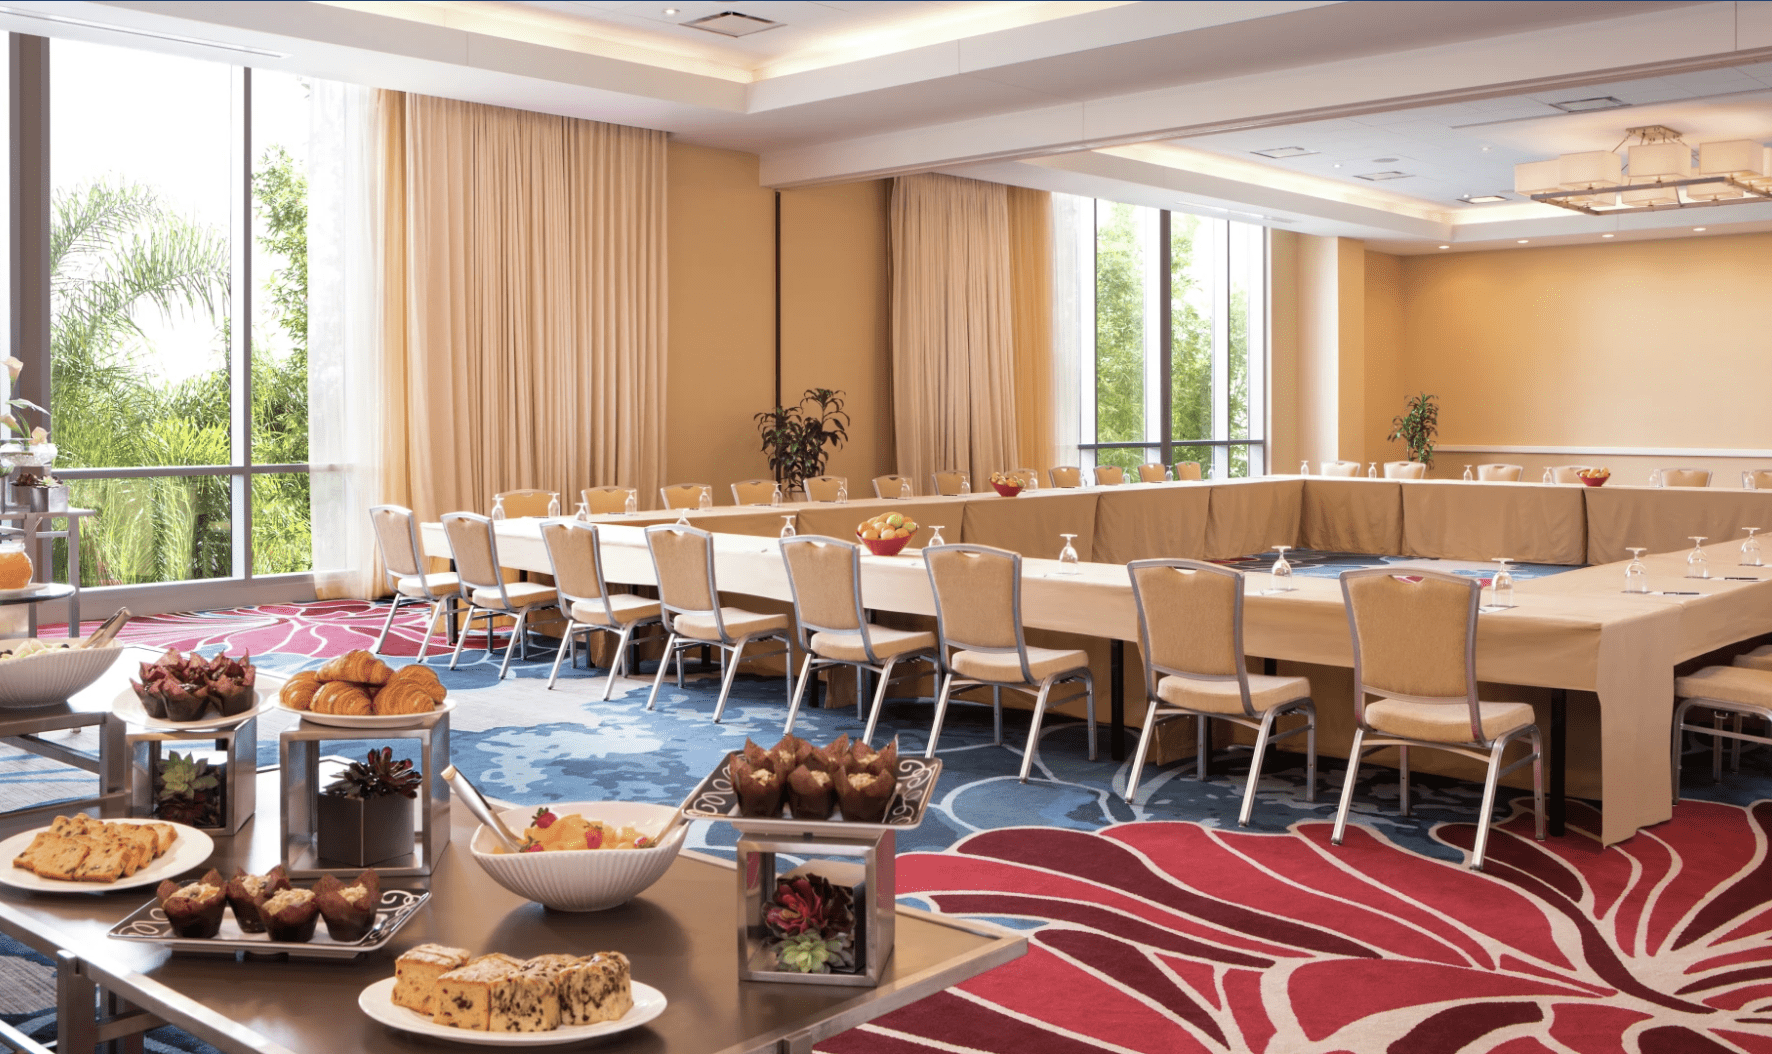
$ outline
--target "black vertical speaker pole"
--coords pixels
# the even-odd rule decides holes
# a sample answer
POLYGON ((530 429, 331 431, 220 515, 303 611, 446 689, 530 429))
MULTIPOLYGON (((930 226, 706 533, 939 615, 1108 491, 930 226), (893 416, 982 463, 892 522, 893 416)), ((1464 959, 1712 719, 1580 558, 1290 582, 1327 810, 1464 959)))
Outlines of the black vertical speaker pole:
POLYGON ((781 347, 782 313, 781 250, 781 230, 782 208, 780 191, 775 191, 774 196, 774 406, 782 405, 782 366, 781 347))

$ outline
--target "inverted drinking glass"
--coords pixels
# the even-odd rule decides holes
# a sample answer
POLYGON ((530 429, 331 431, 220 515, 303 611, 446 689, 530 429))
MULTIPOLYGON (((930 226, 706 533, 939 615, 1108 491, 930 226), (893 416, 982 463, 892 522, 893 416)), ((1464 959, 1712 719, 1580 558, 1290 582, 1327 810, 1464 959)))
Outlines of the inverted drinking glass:
POLYGON ((1663 486, 1663 475, 1660 469, 1653 469, 1650 474, 1648 484, 1651 487, 1659 488, 1663 486))
POLYGON ((776 482, 773 487, 770 502, 771 506, 780 506, 783 500, 782 489, 780 483, 776 482))
POLYGON ((836 494, 836 502, 840 504, 847 504, 849 497, 846 481, 839 483, 836 494))
POLYGON ((908 479, 901 479, 900 485, 899 496, 902 499, 907 499, 912 496, 910 483, 908 479))
POLYGON ((559 500, 559 496, 558 492, 550 492, 550 502, 547 511, 547 516, 551 518, 556 518, 560 516, 562 508, 559 500))
POLYGON ((1074 575, 1080 573, 1080 556, 1072 543, 1077 535, 1073 534, 1061 534, 1064 544, 1058 557, 1061 566, 1057 572, 1061 574, 1074 575))
POLYGON ((1464 466, 1462 477, 1463 481, 1474 481, 1473 466, 1468 464, 1464 466))
POLYGON ((703 510, 711 509, 713 505, 712 491, 710 486, 702 486, 700 490, 698 498, 698 509, 703 510))
POLYGON ((1741 529, 1748 532, 1748 536, 1741 545, 1740 565, 1754 567, 1763 566, 1760 544, 1754 536, 1760 528, 1754 527, 1745 527, 1741 529))
POLYGON ((1757 489, 1757 480, 1754 472, 1750 470, 1742 472, 1742 489, 1751 491, 1757 489))
POLYGON ((1514 608, 1514 581, 1507 564, 1512 562, 1511 558, 1494 558, 1499 567, 1492 579, 1491 589, 1492 599, 1491 606, 1495 608, 1514 608))
POLYGON ((1292 547, 1280 545, 1272 547, 1279 553, 1270 571, 1271 585, 1271 592, 1285 592, 1294 590, 1292 567, 1285 557, 1285 552, 1292 547))
POLYGON ((637 514, 637 490, 633 489, 628 489, 624 503, 624 514, 631 516, 637 514))
POLYGON ((504 521, 506 518, 506 512, 503 505, 502 499, 502 495, 497 495, 490 513, 490 519, 494 521, 504 521))
POLYGON ((947 544, 941 532, 943 529, 943 525, 931 525, 931 536, 926 546, 938 546, 947 544))
POLYGON ((795 523, 796 518, 794 514, 783 514, 782 518, 784 522, 779 534, 779 538, 791 538, 795 537, 797 533, 795 523))
POLYGON ((1705 536, 1687 536, 1696 543, 1694 549, 1687 557, 1688 570, 1686 578, 1707 579, 1711 576, 1708 567, 1708 560, 1702 546, 1703 541, 1707 540, 1705 536))
POLYGON ((1368 478, 1378 478, 1378 467, 1376 462, 1370 462, 1367 471, 1368 478))
POLYGON ((1625 570, 1626 582, 1624 592, 1634 594, 1645 594, 1650 593, 1646 566, 1641 562, 1641 555, 1647 551, 1646 547, 1628 547, 1628 551, 1632 553, 1632 559, 1625 570))
POLYGON ((578 503, 575 518, 575 519, 581 522, 588 522, 590 519, 590 513, 588 507, 588 501, 582 500, 578 503))
POLYGON ((1309 464, 1308 460, 1301 461, 1300 472, 1301 476, 1309 476, 1309 464))
POLYGON ((1543 472, 1542 483, 1547 484, 1553 484, 1554 481, 1553 472, 1548 466, 1543 472))
POLYGON ((969 476, 963 476, 961 481, 960 494, 970 494, 972 490, 969 476))

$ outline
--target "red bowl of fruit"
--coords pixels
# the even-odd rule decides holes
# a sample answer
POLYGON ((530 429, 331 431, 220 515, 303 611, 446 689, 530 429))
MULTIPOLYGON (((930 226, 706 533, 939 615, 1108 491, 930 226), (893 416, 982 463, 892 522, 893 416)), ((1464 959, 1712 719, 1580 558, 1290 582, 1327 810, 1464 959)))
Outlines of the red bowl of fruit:
POLYGON ((919 528, 913 520, 901 513, 887 511, 860 524, 856 531, 857 538, 876 556, 894 556, 899 554, 908 544, 919 528))
POLYGON ((992 485, 998 494, 1004 497, 1014 497, 1018 495, 1023 488, 1019 486, 1005 484, 993 482, 992 485))
POLYGON ((1027 486, 1028 480, 1016 474, 999 473, 992 473, 991 484, 998 494, 1004 497, 1015 497, 1027 486))
POLYGON ((1609 480, 1610 476, 1609 470, 1590 473, 1590 471, 1583 471, 1578 473, 1578 477, 1584 485, 1591 487, 1601 487, 1609 480))
POLYGON ((888 557, 898 555, 908 544, 910 537, 906 536, 892 539, 861 539, 862 543, 873 555, 888 557))

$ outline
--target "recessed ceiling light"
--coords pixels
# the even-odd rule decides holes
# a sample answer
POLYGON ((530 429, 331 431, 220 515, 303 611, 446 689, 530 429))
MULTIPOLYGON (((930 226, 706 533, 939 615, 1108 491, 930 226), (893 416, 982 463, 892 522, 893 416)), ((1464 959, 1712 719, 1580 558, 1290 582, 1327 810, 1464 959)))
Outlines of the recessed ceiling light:
POLYGON ((1274 159, 1279 159, 1313 155, 1319 152, 1298 146, 1282 147, 1253 151, 1256 155, 1274 159))
POLYGON ((663 14, 667 17, 675 16, 680 13, 679 9, 675 7, 667 7, 663 9, 663 14))
POLYGON ((1517 243, 1523 245, 1529 243, 1529 239, 1519 239, 1517 243))
POLYGON ((1459 199, 1471 204, 1484 204, 1502 202, 1508 200, 1504 195, 1496 194, 1488 194, 1486 195, 1468 195, 1461 199, 1459 199))
POLYGON ((1487 153, 1492 151, 1492 147, 1488 145, 1481 146, 1480 152, 1487 153))
POLYGON ((1381 157, 1372 159, 1373 163, 1384 164, 1395 163, 1401 159, 1394 157, 1381 157))
POLYGON ((1605 96, 1555 102, 1548 104, 1555 108, 1571 113, 1590 112, 1625 107, 1629 104, 1615 97, 1605 96))
POLYGON ((1411 174, 1397 170, 1387 170, 1371 173, 1357 174, 1356 178, 1371 181, 1383 181, 1404 178, 1410 178, 1411 174))
POLYGON ((1437 247, 1441 250, 1447 250, 1451 247, 1448 245, 1441 245, 1437 247))
POLYGON ((1700 226, 1702 227, 1694 227, 1693 230, 1695 232, 1703 232, 1708 228, 1700 226))
POLYGON ((729 10, 682 23, 681 25, 736 38, 779 27, 785 23, 729 10))
POLYGON ((1612 233, 1605 233, 1600 236, 1605 239, 1610 239, 1616 236, 1612 233))

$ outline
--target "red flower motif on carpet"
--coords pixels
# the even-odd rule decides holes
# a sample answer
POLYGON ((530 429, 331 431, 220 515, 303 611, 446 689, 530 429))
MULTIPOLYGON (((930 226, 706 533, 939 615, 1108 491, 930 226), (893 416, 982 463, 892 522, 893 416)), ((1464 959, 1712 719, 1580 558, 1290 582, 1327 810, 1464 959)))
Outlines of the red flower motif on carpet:
MULTIPOLYGON (((1492 836, 1486 874, 1408 851, 1361 827, 1350 828, 1344 847, 1331 847, 1328 822, 1304 822, 1283 835, 1220 830, 1189 823, 1134 823, 1094 833, 1044 828, 1005 829, 975 835, 944 854, 907 854, 897 865, 900 893, 918 893, 945 913, 1040 920, 1026 957, 820 1045, 833 1054, 941 1049, 996 1051, 1194 1051, 1557 1054, 1772 1054, 1772 801, 1750 808, 1687 800, 1671 821, 1607 849, 1577 827, 1597 828, 1597 814, 1572 802, 1569 836, 1535 843, 1529 815, 1517 813, 1492 836)), ((1449 823, 1434 836, 1468 853, 1475 827, 1449 823)))
MULTIPOLYGON (((389 613, 387 603, 345 599, 316 602, 266 605, 190 613, 162 614, 133 618, 119 636, 128 644, 156 648, 201 649, 206 655, 222 649, 234 654, 249 650, 253 655, 286 654, 328 659, 355 649, 372 648, 389 613)), ((406 606, 396 619, 381 654, 392 657, 416 656, 428 613, 426 606, 406 606)), ((429 654, 449 649, 439 628, 430 640, 429 654)), ((46 638, 66 633, 64 628, 51 626, 42 631, 46 638)), ((484 645, 483 633, 470 634, 470 645, 484 645)), ((88 630, 98 627, 97 621, 82 624, 88 630)))

